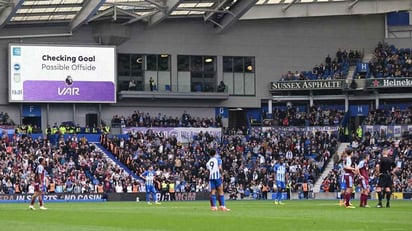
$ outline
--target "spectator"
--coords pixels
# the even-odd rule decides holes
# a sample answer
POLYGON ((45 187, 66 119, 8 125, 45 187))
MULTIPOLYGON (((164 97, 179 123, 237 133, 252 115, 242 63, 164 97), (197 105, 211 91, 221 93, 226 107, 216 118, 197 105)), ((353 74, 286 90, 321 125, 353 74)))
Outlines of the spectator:
POLYGON ((129 91, 135 91, 136 89, 136 84, 135 80, 130 80, 128 88, 129 91))
POLYGON ((150 77, 149 82, 150 91, 154 91, 155 87, 155 83, 153 77, 150 77))
POLYGON ((226 88, 226 87, 223 81, 220 81, 220 82, 217 88, 217 92, 224 92, 226 88))

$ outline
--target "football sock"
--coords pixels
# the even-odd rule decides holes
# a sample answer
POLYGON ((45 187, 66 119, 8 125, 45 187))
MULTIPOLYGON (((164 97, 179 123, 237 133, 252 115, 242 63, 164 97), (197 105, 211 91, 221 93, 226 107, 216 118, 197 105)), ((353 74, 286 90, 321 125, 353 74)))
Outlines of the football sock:
POLYGON ((281 201, 282 197, 282 196, 280 189, 277 193, 277 200, 280 201, 281 201))
POLYGON ((364 205, 367 205, 368 195, 369 194, 364 194, 364 205))
POLYGON ((153 192, 152 195, 153 201, 157 202, 156 193, 153 192))
POLYGON ((392 192, 391 191, 387 191, 386 193, 387 205, 389 205, 392 192))
POLYGON ((345 193, 345 205, 347 206, 351 205, 350 204, 351 193, 345 193))
POLYGON ((215 207, 216 205, 216 195, 212 195, 211 198, 212 203, 212 207, 215 207))
POLYGON ((42 206, 43 206, 43 200, 41 196, 39 198, 39 205, 42 206))
POLYGON ((220 195, 219 198, 220 206, 226 207, 225 206, 225 200, 224 195, 220 195))
POLYGON ((379 203, 381 206, 382 202, 383 195, 382 191, 379 191, 378 193, 377 191, 379 203))
POLYGON ((360 206, 363 206, 364 204, 364 194, 361 194, 360 197, 360 206))

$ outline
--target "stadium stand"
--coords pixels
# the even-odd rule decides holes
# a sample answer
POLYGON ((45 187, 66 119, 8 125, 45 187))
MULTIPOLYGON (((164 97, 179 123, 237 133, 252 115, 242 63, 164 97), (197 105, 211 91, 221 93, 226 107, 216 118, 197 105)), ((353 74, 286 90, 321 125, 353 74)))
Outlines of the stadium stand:
POLYGON ((111 122, 112 125, 119 125, 122 127, 222 127, 221 117, 211 118, 206 118, 194 117, 185 111, 183 112, 181 117, 176 117, 168 116, 160 112, 155 116, 145 112, 136 110, 133 114, 128 116, 120 115, 114 115, 111 122))
POLYGON ((65 140, 60 139, 58 144, 54 146, 45 139, 33 139, 29 136, 23 137, 15 134, 11 140, 8 135, 3 135, 1 140, 0 161, 0 179, 1 185, 0 190, 0 194, 21 194, 32 193, 34 181, 34 169, 37 164, 37 159, 41 156, 46 158, 49 185, 48 192, 63 193, 71 192, 74 193, 86 193, 99 192, 99 185, 103 186, 103 192, 114 192, 116 185, 130 186, 138 183, 137 179, 133 178, 102 152, 94 147, 96 146, 88 142, 84 137, 78 138, 74 136, 70 139, 65 140))
MULTIPOLYGON (((337 44, 345 43, 360 47, 370 41, 380 41, 383 37, 383 21, 387 10, 359 15, 350 13, 357 3, 363 9, 372 9, 373 1, 354 1, 343 8, 345 13, 324 12, 316 8, 326 6, 331 9, 334 1, 314 1, 317 14, 304 19, 287 11, 294 4, 308 5, 307 1, 293 1, 289 4, 274 4, 264 1, 273 13, 273 7, 282 7, 279 12, 289 18, 280 23, 273 15, 263 20, 256 10, 246 14, 256 1, 224 1, 234 3, 224 7, 214 0, 206 11, 203 2, 175 1, 164 6, 153 1, 135 1, 136 5, 89 1, 85 4, 56 3, 55 11, 63 12, 60 16, 68 16, 61 6, 75 6, 84 9, 72 14, 74 21, 56 20, 63 17, 47 16, 42 4, 25 5, 33 1, 9 5, 4 13, 3 49, 13 40, 26 43, 60 44, 78 44, 89 49, 106 44, 116 48, 112 61, 127 72, 114 72, 111 81, 113 89, 112 100, 71 101, 64 97, 56 103, 54 98, 46 100, 23 100, 21 88, 9 93, 9 100, 3 98, 2 109, 8 106, 14 111, 16 121, 22 121, 24 108, 33 102, 40 108, 39 119, 43 124, 43 128, 24 123, 17 125, 13 134, 4 134, 0 141, 0 194, 31 193, 34 167, 39 156, 47 157, 50 186, 49 192, 63 193, 67 192, 82 193, 130 192, 145 191, 139 175, 150 165, 154 165, 158 176, 163 181, 175 182, 177 192, 202 192, 207 190, 206 155, 211 148, 218 149, 223 160, 226 189, 232 199, 250 197, 259 199, 266 184, 271 190, 274 182, 273 166, 280 159, 285 159, 290 173, 290 192, 301 192, 303 182, 315 183, 337 149, 338 136, 328 131, 296 131, 292 129, 282 132, 276 131, 277 126, 288 127, 339 126, 349 113, 349 104, 358 103, 355 93, 346 91, 345 80, 349 74, 349 69, 362 60, 363 51, 354 49, 338 49, 334 56, 328 55, 322 63, 307 71, 288 72, 279 81, 322 80, 322 86, 317 88, 310 86, 301 91, 287 87, 268 90, 262 87, 273 84, 271 76, 279 76, 278 70, 308 49, 306 42, 315 50, 334 50, 337 44), (218 137, 206 132, 197 133, 186 143, 179 142, 177 137, 151 131, 112 134, 104 122, 100 125, 86 122, 83 127, 70 121, 48 126, 44 122, 59 120, 61 115, 71 120, 85 121, 82 114, 92 112, 101 117, 110 117, 114 111, 120 111, 111 121, 111 128, 146 127, 221 128, 224 136, 218 137), (294 106, 274 110, 270 115, 274 122, 265 131, 261 127, 266 116, 262 105, 276 100, 295 100, 310 106, 306 111, 294 106), (207 111, 204 117, 196 117, 184 111, 181 116, 170 116, 165 113, 151 114, 145 111, 166 108, 188 108, 207 111), (345 110, 316 106, 316 100, 329 100, 328 93, 345 105, 345 110), (70 33, 46 34, 49 28, 37 26, 55 23, 68 23, 70 33), (150 90, 140 92, 136 79, 144 84, 145 78, 154 75, 157 83, 150 90), (245 126, 240 122, 225 129, 218 109, 222 109, 226 123, 247 117, 245 126), (184 17, 185 11, 191 17, 202 16, 204 20, 165 20, 169 17, 184 17), (82 134, 101 135, 100 144, 92 144, 82 134), (214 87, 220 81, 225 81, 225 94, 216 94, 214 87), (220 34, 217 40, 215 33, 227 30, 239 19, 233 34, 220 34), (351 25, 359 16, 371 29, 351 25), (19 28, 19 22, 25 25, 35 24, 29 34, 19 28), (127 93, 118 92, 120 79, 125 80, 127 93), (128 52, 129 60, 115 60, 115 55, 128 52), (206 54, 214 57, 211 67, 202 57, 206 54), (196 56, 200 62, 183 62, 190 56, 196 56), (301 31, 302 27, 311 28, 299 37, 293 34, 301 31), (147 29, 141 25, 156 25, 164 20, 164 25, 147 29), (45 129, 44 137, 34 138, 33 134, 45 129), (136 55, 143 51, 147 53, 144 60, 136 55), (35 15, 19 8, 33 8, 35 15), (202 71, 191 69, 193 64, 202 67, 202 71), (163 65, 160 58, 165 55, 169 58, 163 65), (125 111, 137 109, 130 115, 122 115, 125 111), (289 43, 289 32, 297 42, 289 43), (251 125, 261 128, 257 133, 252 130, 251 125), (38 20, 26 21, 34 16, 41 16, 38 20), (185 9, 189 3, 195 5, 191 10, 185 9), (203 25, 203 21, 214 25, 210 28, 203 25), (330 80, 340 80, 329 86, 330 80), (136 13, 143 9, 146 15, 136 13), (167 34, 167 43, 164 36, 153 36, 167 34), (147 57, 155 59, 148 63, 147 57), (116 21, 118 11, 122 13, 116 21), (247 111, 242 114, 233 111, 247 111), (327 33, 321 34, 328 26, 327 33), (233 15, 225 16, 228 11, 233 15), (264 31, 268 35, 260 36, 264 31), (226 63, 221 60, 233 60, 226 63)), ((393 155, 404 170, 395 181, 397 190, 411 191, 411 157, 412 139, 405 137, 399 140, 378 131, 352 139, 351 147, 357 151, 355 157, 364 152, 374 154, 371 164, 379 158, 377 151, 388 147, 393 149, 393 155)), ((412 72, 410 50, 379 42, 370 65, 372 77, 410 77, 412 72)), ((370 110, 363 125, 407 125, 411 123, 411 111, 396 108, 392 111, 370 110)), ((21 64, 16 61, 9 66, 3 61, 3 70, 9 69, 9 83, 20 83, 21 64)), ((336 191, 338 174, 335 169, 325 180, 322 191, 336 191)), ((361 97, 360 104, 378 104, 382 98, 376 93, 361 97)), ((0 112, 0 125, 16 125, 6 112, 0 112)), ((67 81, 64 90, 57 90, 61 94, 77 93, 67 81)), ((20 46, 9 57, 21 57, 20 46)), ((107 62, 94 62, 102 68, 107 62)), ((83 53, 73 53, 79 58, 83 53)), ((300 65, 310 65, 308 60, 300 65)), ((313 54, 317 58, 323 55, 313 54)), ((96 79, 103 76, 91 76, 96 79)))
POLYGON ((341 79, 345 79, 349 72, 349 67, 354 65, 362 59, 362 52, 358 50, 352 50, 352 49, 347 52, 346 49, 341 50, 340 47, 333 58, 329 55, 325 58, 325 62, 315 66, 311 71, 297 71, 294 73, 291 71, 289 71, 281 77, 280 81, 310 80, 320 80, 341 79))
POLYGON ((374 55, 370 63, 371 75, 367 77, 379 78, 394 77, 412 77, 412 65, 411 48, 397 48, 393 45, 390 45, 386 43, 378 43, 374 50, 374 55))
POLYGON ((373 110, 369 111, 368 116, 364 119, 363 124, 366 125, 406 125, 411 124, 412 120, 412 107, 409 107, 409 108, 402 110, 399 108, 393 108, 390 110, 381 109, 377 110, 373 110))
MULTIPOLYGON (((412 166, 412 139, 409 137, 400 138, 388 137, 379 131, 375 131, 374 134, 366 132, 363 138, 355 148, 352 144, 348 148, 354 149, 354 163, 356 163, 362 153, 370 154, 369 168, 371 191, 374 191, 377 183, 377 179, 374 167, 381 157, 381 153, 383 149, 390 149, 390 155, 401 169, 401 171, 394 177, 394 191, 399 192, 411 192, 412 186, 412 176, 411 172, 412 166)), ((339 170, 338 162, 337 162, 334 169, 330 171, 328 176, 323 179, 321 191, 336 192, 340 191, 340 186, 339 181, 341 172, 339 170)), ((356 183, 355 187, 357 192, 360 190, 360 184, 356 183)), ((354 182, 359 182, 357 177, 354 182)))
POLYGON ((125 138, 102 136, 102 145, 114 154, 117 158, 138 175, 149 165, 154 164, 160 179, 175 182, 179 190, 194 192, 207 190, 206 184, 208 177, 204 167, 207 160, 207 152, 212 148, 217 148, 222 156, 226 185, 225 192, 232 194, 232 199, 240 197, 246 197, 243 192, 252 197, 260 197, 262 185, 268 184, 271 191, 273 186, 273 165, 281 158, 285 159, 291 175, 290 189, 294 192, 299 191, 302 183, 306 181, 312 184, 318 178, 324 167, 330 161, 331 153, 335 153, 337 141, 335 136, 331 136, 326 132, 317 132, 313 134, 300 134, 293 132, 288 135, 281 135, 272 131, 267 131, 261 134, 246 134, 238 128, 227 131, 220 141, 208 134, 199 133, 190 144, 183 144, 177 141, 176 137, 163 137, 149 131, 144 134, 140 132, 125 138))
POLYGON ((345 112, 337 109, 323 109, 318 106, 314 106, 310 107, 308 111, 300 111, 298 107, 290 106, 283 110, 278 108, 274 109, 273 116, 273 125, 290 126, 339 126, 344 116, 345 112))

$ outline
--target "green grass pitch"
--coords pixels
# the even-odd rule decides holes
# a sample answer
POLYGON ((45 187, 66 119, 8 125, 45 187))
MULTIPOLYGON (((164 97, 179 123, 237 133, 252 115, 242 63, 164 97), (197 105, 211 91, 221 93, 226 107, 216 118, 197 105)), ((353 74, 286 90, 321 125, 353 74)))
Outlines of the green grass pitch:
MULTIPOLYGON (((232 230, 236 231, 287 230, 334 230, 357 231, 355 230, 393 231, 412 230, 412 201, 406 200, 392 201, 391 208, 365 208, 347 209, 338 205, 337 201, 329 200, 315 200, 303 201, 299 200, 287 201, 285 205, 274 205, 273 201, 227 201, 227 206, 233 210, 229 212, 211 212, 208 201, 184 202, 165 202, 160 205, 148 205, 144 202, 107 202, 93 203, 81 202, 47 203, 48 211, 37 210, 33 211, 29 210, 27 203, 0 203, 0 231, 29 231, 33 230, 40 231, 116 231, 129 230, 158 231, 164 230, 177 231, 195 230, 199 231, 232 230)), ((376 201, 370 201, 370 205, 376 205, 376 201)), ((354 206, 359 202, 354 200, 354 206)))

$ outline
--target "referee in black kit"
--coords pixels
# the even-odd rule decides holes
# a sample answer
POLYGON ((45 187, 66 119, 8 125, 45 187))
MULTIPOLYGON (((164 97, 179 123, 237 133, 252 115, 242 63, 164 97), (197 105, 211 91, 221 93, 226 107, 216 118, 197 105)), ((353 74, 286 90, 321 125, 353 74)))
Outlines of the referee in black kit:
POLYGON ((391 192, 393 182, 392 179, 392 175, 396 173, 399 169, 396 165, 394 161, 389 157, 388 158, 389 149, 384 149, 380 161, 377 163, 376 168, 376 173, 378 176, 378 182, 376 190, 378 197, 379 202, 377 206, 377 208, 382 208, 382 199, 386 196, 387 201, 386 206, 388 209, 390 206, 390 199, 392 192, 392 190, 391 192), (384 192, 381 190, 384 189, 384 192))

